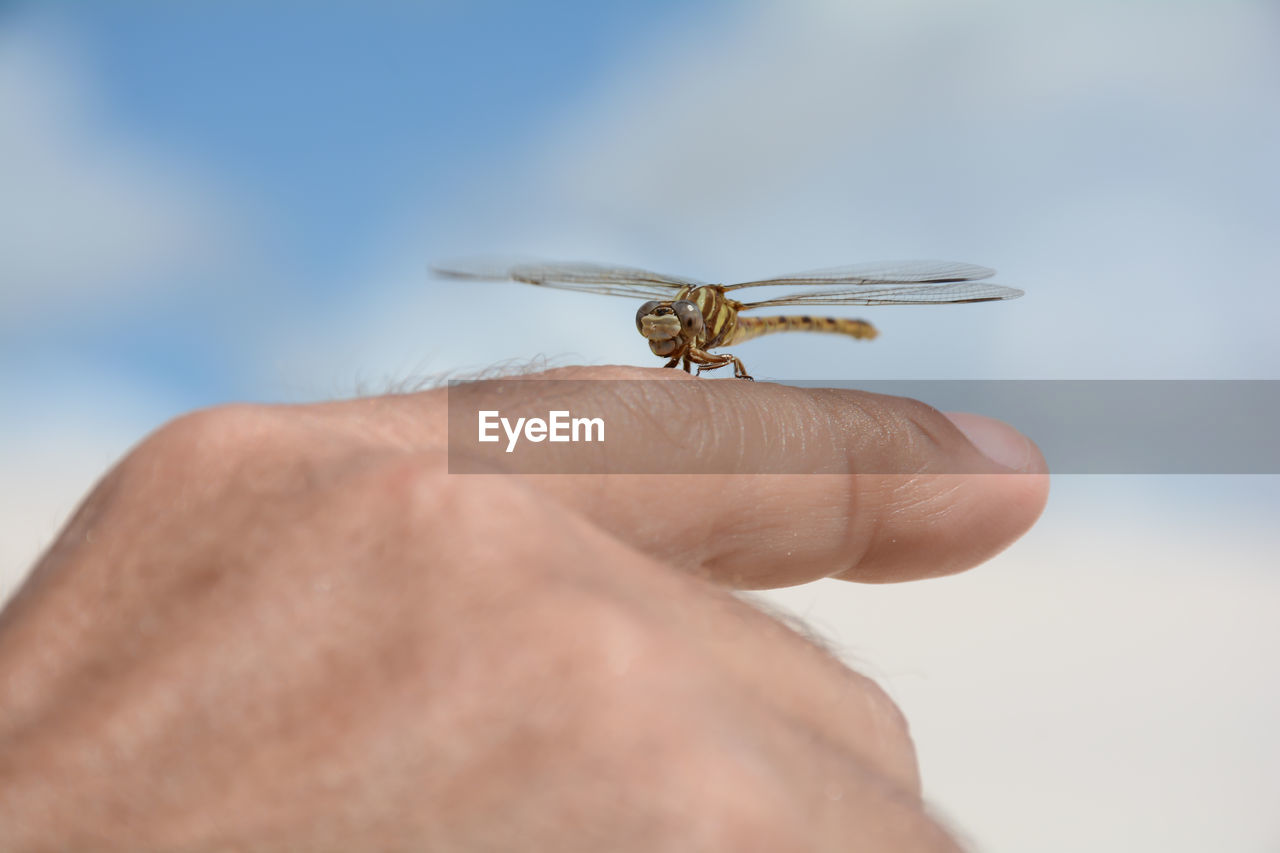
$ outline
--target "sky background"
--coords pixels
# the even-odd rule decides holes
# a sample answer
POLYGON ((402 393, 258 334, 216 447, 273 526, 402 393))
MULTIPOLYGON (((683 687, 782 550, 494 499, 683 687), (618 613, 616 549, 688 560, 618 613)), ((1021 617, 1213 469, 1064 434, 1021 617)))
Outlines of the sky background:
MULTIPOLYGON (((1279 379, 1280 159, 1280 8, 1269 2, 780 1, 776 2, 514 3, 190 3, 0 4, 0 596, 12 588, 100 473, 148 431, 188 409, 231 400, 309 401, 407 385, 434 375, 544 355, 556 362, 656 364, 632 326, 633 302, 510 285, 432 281, 431 262, 478 252, 608 261, 726 282, 827 265, 901 258, 938 258, 992 265, 1027 297, 999 305, 867 309, 882 334, 872 345, 818 336, 767 337, 738 351, 758 379, 1279 379)), ((1045 519, 1028 537, 989 565, 955 579, 873 588, 826 582, 777 593, 770 599, 803 614, 892 692, 914 723, 930 801, 977 851, 1280 849, 1274 794, 1280 787, 1276 532, 1280 477, 1057 477, 1045 519)))

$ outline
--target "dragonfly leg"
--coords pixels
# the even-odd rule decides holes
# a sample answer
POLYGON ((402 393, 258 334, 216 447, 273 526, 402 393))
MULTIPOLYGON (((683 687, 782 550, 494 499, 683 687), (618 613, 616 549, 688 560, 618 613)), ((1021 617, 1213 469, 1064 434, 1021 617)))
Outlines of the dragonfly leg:
POLYGON ((665 368, 674 368, 683 361, 683 369, 687 372, 691 372, 690 365, 690 359, 687 355, 674 357, 662 366, 665 368))
POLYGON ((731 354, 714 354, 701 350, 691 348, 688 355, 691 360, 699 365, 698 372, 699 376, 703 371, 715 370, 733 364, 735 378, 739 378, 754 381, 752 377, 746 373, 745 368, 741 360, 731 354))

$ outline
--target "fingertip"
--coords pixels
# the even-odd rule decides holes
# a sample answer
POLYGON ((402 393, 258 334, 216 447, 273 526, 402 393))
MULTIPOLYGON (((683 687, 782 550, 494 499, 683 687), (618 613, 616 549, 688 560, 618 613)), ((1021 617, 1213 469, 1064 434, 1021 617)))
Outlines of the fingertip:
POLYGON ((945 412, 945 416, 954 424, 973 446, 989 459, 1002 467, 1026 474, 1044 474, 1049 472, 1044 457, 1033 441, 1010 425, 996 419, 976 414, 961 412, 945 412))

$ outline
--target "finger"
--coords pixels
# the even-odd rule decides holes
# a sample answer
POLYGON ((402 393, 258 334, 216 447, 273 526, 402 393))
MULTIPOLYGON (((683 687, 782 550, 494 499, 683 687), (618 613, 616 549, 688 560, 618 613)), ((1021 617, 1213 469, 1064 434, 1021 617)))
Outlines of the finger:
POLYGON ((551 370, 536 379, 593 380, 564 382, 506 381, 499 385, 482 383, 451 391, 449 436, 451 467, 479 450, 485 466, 525 465, 543 491, 635 546, 662 559, 698 567, 723 582, 743 588, 783 586, 829 576, 862 581, 897 581, 958 572, 997 554, 1030 527, 1043 508, 1048 488, 1045 464, 1034 444, 1007 426, 979 416, 948 416, 918 401, 853 391, 800 389, 765 383, 694 380, 674 371, 623 368, 551 370), (538 453, 506 453, 499 445, 474 443, 477 411, 545 412, 559 408, 599 416, 608 427, 608 440, 600 444, 525 445, 538 453), (613 471, 662 471, 661 475, 554 474, 549 471, 590 471, 595 464, 613 471))

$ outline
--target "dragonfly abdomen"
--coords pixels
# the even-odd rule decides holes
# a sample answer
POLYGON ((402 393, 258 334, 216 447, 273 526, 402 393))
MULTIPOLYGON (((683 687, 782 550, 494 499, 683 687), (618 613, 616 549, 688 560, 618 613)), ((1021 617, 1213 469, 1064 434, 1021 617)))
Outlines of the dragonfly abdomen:
POLYGON ((879 333, 870 323, 862 320, 843 318, 817 317, 806 315, 760 317, 746 317, 739 315, 737 319, 736 328, 731 336, 720 344, 726 346, 738 344, 766 334, 789 331, 808 332, 820 332, 844 335, 859 339, 874 339, 879 333))

